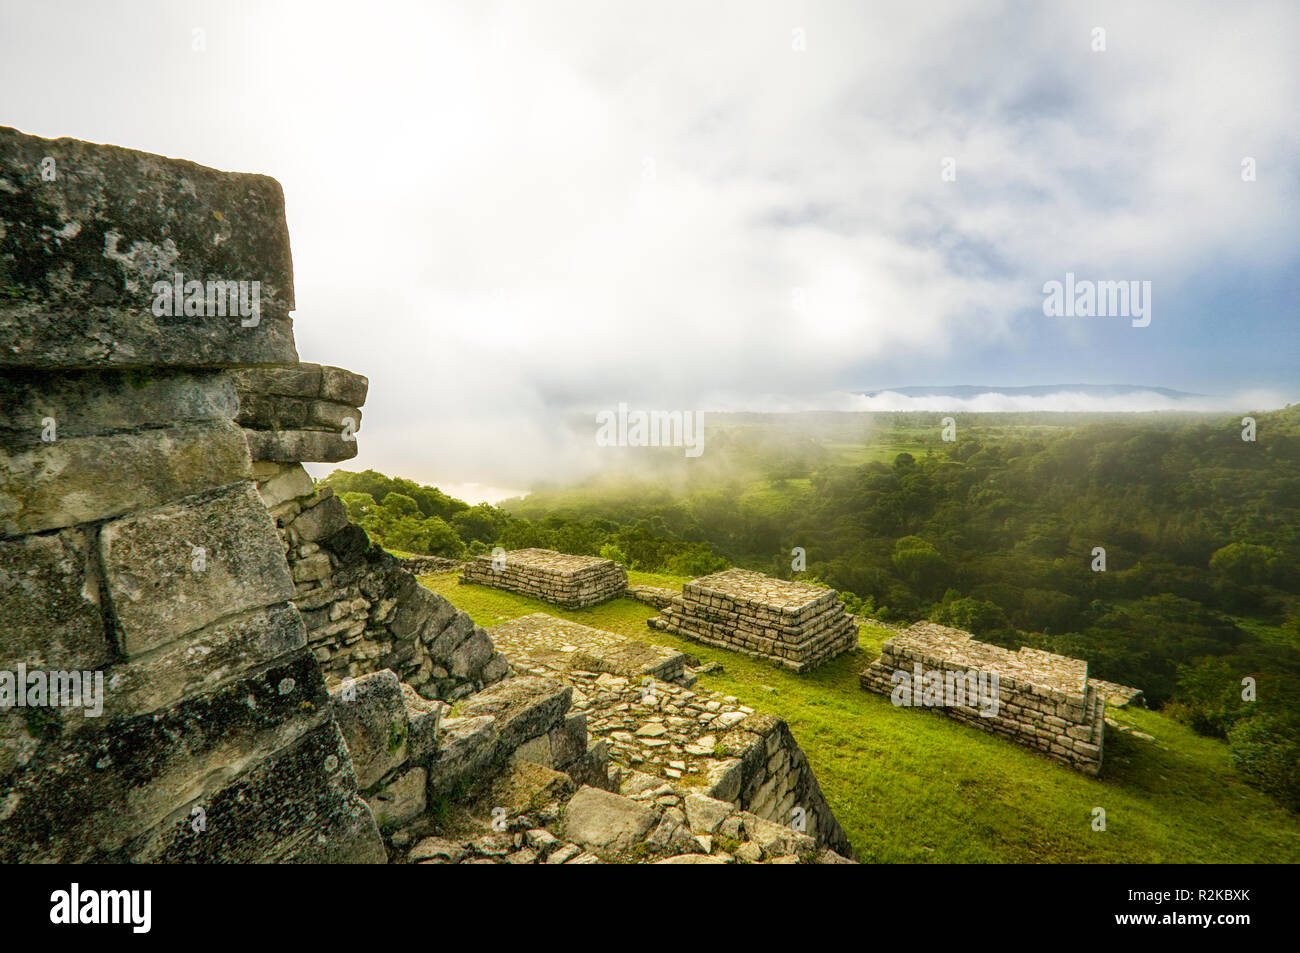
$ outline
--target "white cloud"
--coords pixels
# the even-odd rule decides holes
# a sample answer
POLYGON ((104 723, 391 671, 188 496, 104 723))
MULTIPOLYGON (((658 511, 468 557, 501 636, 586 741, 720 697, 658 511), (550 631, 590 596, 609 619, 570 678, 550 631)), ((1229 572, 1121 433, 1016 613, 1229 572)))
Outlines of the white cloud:
POLYGON ((285 189, 297 280, 297 337, 302 358, 352 367, 373 379, 358 463, 427 480, 523 481, 573 465, 573 449, 558 437, 560 413, 630 400, 661 407, 702 407, 710 400, 811 402, 882 362, 913 367, 918 383, 969 354, 969 381, 989 352, 1020 353, 1027 381, 1041 352, 1025 348, 1028 331, 1054 352, 1077 346, 1095 371, 1107 367, 1097 325, 1067 324, 1043 336, 1040 286, 1070 269, 1087 278, 1158 278, 1155 325, 1168 292, 1204 272, 1275 266, 1294 254, 1297 73, 1300 15, 1290 4, 1038 4, 520 3, 466 4, 141 4, 131 9, 54 4, 0 14, 0 102, 8 121, 29 132, 104 140, 278 177, 285 189), (1237 174, 1243 154, 1258 158, 1261 182, 1247 187, 1237 174), (1089 51, 1090 29, 1107 27, 1108 52, 1089 51), (191 27, 208 29, 208 52, 189 50, 191 27), (942 157, 957 158, 958 181, 940 182, 942 157), (793 28, 806 30, 807 53, 791 51, 793 28), (796 287, 810 306, 793 311, 796 287))

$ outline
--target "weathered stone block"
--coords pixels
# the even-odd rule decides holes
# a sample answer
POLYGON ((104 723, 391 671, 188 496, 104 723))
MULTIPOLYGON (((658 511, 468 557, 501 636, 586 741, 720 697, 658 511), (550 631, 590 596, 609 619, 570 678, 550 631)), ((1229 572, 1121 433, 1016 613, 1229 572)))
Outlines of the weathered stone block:
POLYGON ((451 653, 449 669, 453 677, 463 679, 472 679, 494 655, 493 643, 482 629, 476 627, 468 638, 451 653))
POLYGON ((68 530, 54 534, 0 541, 0 668, 12 670, 19 661, 31 667, 85 670, 99 668, 108 661, 109 650, 100 603, 100 580, 95 568, 91 543, 83 530, 68 530))
POLYGON ((358 448, 356 437, 345 437, 342 432, 333 432, 318 430, 286 430, 270 431, 248 429, 245 434, 252 459, 257 461, 294 462, 337 462, 357 456, 358 448))
POLYGON ((357 407, 364 406, 368 390, 368 378, 341 368, 329 366, 320 366, 321 380, 320 396, 327 400, 357 407))
POLYGON ((0 256, 0 316, 0 367, 62 368, 172 366, 220 366, 296 361, 289 313, 294 306, 290 251, 281 186, 269 177, 225 172, 137 151, 67 139, 43 139, 0 126, 0 230, 6 237, 0 256), (178 274, 186 281, 257 281, 260 312, 256 326, 245 326, 241 316, 155 315, 154 282, 172 282, 178 274), (41 168, 47 157, 55 161, 56 179, 47 182, 41 168))
POLYGON ((317 663, 305 649, 288 660, 209 693, 193 696, 157 713, 103 721, 96 729, 57 733, 46 732, 25 764, 0 778, 0 803, 9 807, 0 825, 0 862, 71 862, 112 858, 129 840, 157 826, 198 798, 218 793, 234 777, 327 722, 327 698, 317 663))
POLYGON ((566 808, 564 822, 564 834, 567 839, 596 851, 615 853, 629 851, 649 834, 655 823, 655 812, 649 807, 620 795, 584 785, 570 800, 566 808))
POLYGON ((294 563, 292 570, 293 582, 298 583, 328 579, 332 572, 332 565, 328 553, 317 553, 298 560, 294 563))
POLYGON ((104 525, 100 537, 101 556, 112 607, 125 652, 135 653, 154 648, 230 614, 291 599, 295 590, 273 524, 252 482, 242 482, 206 496, 133 515, 104 525))
POLYGON ((577 713, 566 717, 561 725, 550 731, 549 739, 555 767, 564 768, 587 753, 587 719, 585 714, 577 713))
POLYGON ((0 537, 33 533, 101 520, 179 499, 211 488, 250 478, 248 450, 241 432, 232 422, 224 421, 100 437, 72 438, 12 452, 0 448, 0 537))
POLYGON ((430 797, 453 792, 466 786, 493 760, 498 744, 498 733, 495 719, 489 715, 444 719, 441 724, 438 757, 429 763, 429 785, 430 797))
POLYGON ((239 411, 233 384, 218 371, 157 370, 128 372, 102 371, 44 373, 13 370, 0 375, 0 445, 11 447, 40 445, 46 431, 57 439, 102 435, 131 430, 211 420, 229 421, 239 411))
POLYGON ((388 859, 374 818, 366 802, 357 795, 346 747, 336 725, 327 722, 285 750, 245 771, 221 790, 194 803, 204 811, 204 828, 196 831, 191 809, 184 809, 128 846, 119 857, 134 863, 246 863, 383 864, 388 859))
POLYGON ((690 828, 696 834, 713 835, 721 824, 735 809, 734 804, 694 792, 688 792, 684 800, 684 807, 690 828))
POLYGON ((273 395, 307 397, 317 397, 321 391, 321 368, 318 364, 302 362, 279 366, 244 367, 231 370, 230 375, 241 398, 245 395, 273 395))
POLYGON ((531 676, 509 679, 468 698, 461 705, 466 717, 490 715, 496 719, 500 737, 500 751, 503 756, 513 752, 525 741, 541 734, 560 724, 571 703, 572 688, 556 680, 531 676))
POLYGON ((381 830, 388 830, 402 826, 412 821, 425 811, 426 803, 427 771, 420 766, 407 771, 366 800, 381 830))
POLYGON ((401 688, 409 722, 408 752, 410 761, 422 761, 435 754, 438 748, 438 731, 444 705, 439 702, 424 699, 410 684, 402 683, 401 688))
POLYGON ((359 788, 364 791, 374 786, 390 771, 407 761, 409 754, 409 717, 400 682, 392 671, 386 669, 359 678, 346 680, 331 692, 331 706, 350 751, 359 788))
POLYGON ((311 477, 300 464, 282 466, 273 477, 259 481, 258 490, 268 510, 290 500, 308 496, 313 492, 314 483, 311 477))
POLYGON ((239 617, 223 620, 137 659, 131 659, 114 665, 108 679, 104 717, 129 716, 153 712, 196 694, 215 690, 249 670, 301 650, 306 645, 306 635, 301 617, 292 604, 288 602, 253 610, 239 617))

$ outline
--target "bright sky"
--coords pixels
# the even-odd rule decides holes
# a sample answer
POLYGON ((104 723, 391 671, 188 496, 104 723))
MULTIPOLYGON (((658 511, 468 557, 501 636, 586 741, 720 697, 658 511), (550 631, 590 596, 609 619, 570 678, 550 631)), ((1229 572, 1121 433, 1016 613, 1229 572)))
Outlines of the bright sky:
POLYGON ((276 178, 284 185, 295 266, 300 357, 348 367, 372 378, 358 458, 350 464, 453 486, 475 480, 512 488, 571 472, 593 449, 564 435, 571 416, 618 405, 670 410, 861 406, 852 393, 915 384, 1125 383, 1177 388, 1259 408, 1299 399, 1300 7, 1292 3, 944 3, 676 2, 399 3, 7 2, 0 9, 0 122, 33 134, 108 142, 276 178), (1079 279, 1152 282, 1152 322, 1043 315, 1044 282, 1079 279), (1245 158, 1254 159, 1256 181, 1242 181, 1245 158))

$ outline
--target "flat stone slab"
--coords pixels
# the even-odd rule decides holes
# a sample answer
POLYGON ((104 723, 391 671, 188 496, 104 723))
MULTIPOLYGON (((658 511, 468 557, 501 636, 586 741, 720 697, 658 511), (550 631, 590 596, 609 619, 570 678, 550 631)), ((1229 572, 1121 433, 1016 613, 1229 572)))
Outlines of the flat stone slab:
POLYGON ((248 450, 242 431, 228 420, 122 433, 104 437, 73 437, 12 452, 0 447, 0 537, 41 532, 105 519, 186 497, 212 487, 251 478, 248 450))
MULTIPOLYGON (((617 565, 611 560, 594 556, 569 554, 536 548, 509 551, 503 555, 507 566, 518 568, 529 568, 539 570, 548 575, 571 576, 595 570, 605 570, 617 565)), ((477 558, 492 563, 492 556, 482 556, 477 558)))
POLYGON ((281 186, 268 176, 227 172, 139 151, 69 139, 45 139, 0 126, 0 231, 5 237, 0 256, 0 367, 68 368, 177 366, 212 367, 297 361, 289 312, 294 308, 291 254, 281 186), (258 282, 259 313, 256 320, 207 308, 207 282, 244 282, 250 304, 253 280, 258 282), (204 284, 202 315, 156 306, 155 282, 173 283, 179 277, 204 284))
POLYGON ((132 654, 154 648, 231 614, 292 599, 295 590, 275 527, 252 482, 240 482, 209 496, 138 513, 103 525, 99 545, 106 585, 125 651, 132 654))
POLYGON ((0 377, 0 447, 41 447, 48 423, 57 439, 103 435, 205 421, 229 422, 240 410, 233 383, 220 371, 158 370, 147 373, 123 373, 112 371, 59 372, 7 371, 0 377))
POLYGON ((595 788, 583 786, 568 802, 564 823, 564 834, 570 840, 593 850, 615 852, 629 851, 646 837, 656 822, 655 812, 647 806, 620 795, 595 788))

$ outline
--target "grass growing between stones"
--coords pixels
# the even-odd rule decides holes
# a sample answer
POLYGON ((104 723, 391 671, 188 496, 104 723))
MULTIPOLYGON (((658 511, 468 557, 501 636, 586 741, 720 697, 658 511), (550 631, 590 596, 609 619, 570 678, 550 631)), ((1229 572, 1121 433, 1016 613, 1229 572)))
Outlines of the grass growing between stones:
MULTIPOLYGON (((700 676, 698 687, 736 696, 745 704, 785 719, 810 761, 827 799, 863 862, 954 863, 1207 863, 1300 862, 1300 819, 1244 783, 1230 765, 1225 743, 1200 736, 1158 713, 1141 709, 1107 711, 1110 716, 1155 737, 1153 743, 1107 728, 1102 776, 1092 779, 932 711, 895 708, 886 697, 863 691, 857 674, 877 657, 888 631, 864 625, 859 649, 826 663, 810 674, 794 675, 769 663, 646 628, 654 608, 625 598, 574 612, 489 587, 457 584, 456 574, 438 574, 421 579, 485 627, 538 611, 650 642, 675 647, 725 667, 721 673, 700 676), (1106 831, 1093 831, 1093 809, 1105 809, 1106 831)), ((680 588, 685 579, 633 571, 628 578, 634 584, 680 588)))

